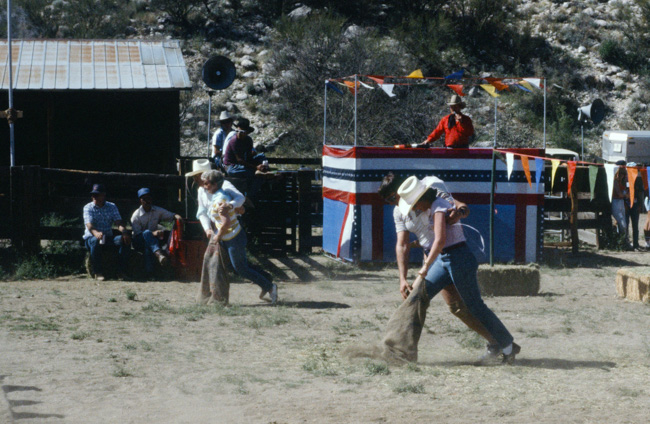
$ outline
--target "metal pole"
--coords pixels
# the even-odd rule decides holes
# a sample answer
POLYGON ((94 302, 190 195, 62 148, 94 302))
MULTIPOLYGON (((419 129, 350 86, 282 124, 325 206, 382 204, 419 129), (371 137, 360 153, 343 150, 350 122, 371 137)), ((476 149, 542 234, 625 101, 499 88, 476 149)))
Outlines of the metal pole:
POLYGON ((358 90, 357 81, 357 76, 355 73, 355 77, 354 81, 355 85, 354 94, 354 145, 356 148, 357 144, 357 94, 358 90))
POLYGON ((584 160, 584 126, 582 122, 581 125, 581 160, 584 160))
POLYGON ((547 101, 546 90, 546 80, 544 77, 543 82, 543 87, 542 87, 544 95, 544 109, 543 130, 543 148, 546 149, 546 121, 547 109, 546 105, 547 101))
MULTIPOLYGON (((9 109, 13 110, 14 106, 13 97, 13 79, 12 56, 12 29, 11 20, 12 0, 7 0, 7 31, 8 53, 9 81, 8 95, 9 105, 9 109)), ((14 127, 14 122, 9 122, 10 134, 10 165, 15 167, 15 150, 14 127)))
POLYGON ((493 147, 496 148, 497 144, 497 103, 498 101, 496 97, 494 99, 495 102, 494 107, 495 124, 494 135, 494 142, 493 147))
POLYGON ((324 92, 324 116, 323 137, 323 145, 327 144, 326 143, 326 139, 327 115, 327 85, 328 81, 326 79, 325 83, 324 92))
POLYGON ((212 91, 208 91, 209 99, 208 121, 207 130, 207 142, 208 152, 207 157, 210 158, 211 156, 210 141, 211 121, 211 113, 212 95, 215 93, 212 91))
POLYGON ((489 232, 489 262, 490 266, 494 266, 494 207, 495 185, 496 161, 496 151, 493 149, 492 162, 491 182, 490 203, 489 232))

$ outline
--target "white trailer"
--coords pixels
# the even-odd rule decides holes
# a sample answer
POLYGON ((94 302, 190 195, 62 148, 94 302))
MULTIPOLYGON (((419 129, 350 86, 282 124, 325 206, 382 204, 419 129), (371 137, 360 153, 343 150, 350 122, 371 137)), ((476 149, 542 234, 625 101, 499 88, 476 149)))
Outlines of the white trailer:
POLYGON ((602 158, 607 161, 613 163, 619 160, 624 160, 627 162, 635 162, 638 164, 650 164, 650 131, 607 130, 603 133, 602 146, 602 158))

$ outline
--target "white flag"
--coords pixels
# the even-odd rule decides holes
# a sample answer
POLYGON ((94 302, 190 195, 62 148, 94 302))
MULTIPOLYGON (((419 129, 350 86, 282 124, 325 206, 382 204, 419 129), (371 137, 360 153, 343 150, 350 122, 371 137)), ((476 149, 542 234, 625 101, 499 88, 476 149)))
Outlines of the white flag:
POLYGON ((364 87, 368 89, 372 89, 371 90, 375 88, 363 82, 360 82, 360 84, 364 87))
POLYGON ((608 191, 610 203, 612 202, 613 196, 613 187, 615 174, 618 168, 618 166, 614 164, 604 164, 604 168, 605 168, 608 191))
POLYGON ((523 78, 523 80, 538 88, 538 89, 542 88, 542 80, 538 78, 523 78))
POLYGON ((381 84, 381 87, 386 94, 390 97, 394 97, 397 95, 393 94, 393 92, 394 84, 381 84))
POLYGON ((514 162, 514 154, 510 153, 506 153, 505 156, 506 156, 507 174, 508 182, 510 179, 510 177, 513 170, 514 162))

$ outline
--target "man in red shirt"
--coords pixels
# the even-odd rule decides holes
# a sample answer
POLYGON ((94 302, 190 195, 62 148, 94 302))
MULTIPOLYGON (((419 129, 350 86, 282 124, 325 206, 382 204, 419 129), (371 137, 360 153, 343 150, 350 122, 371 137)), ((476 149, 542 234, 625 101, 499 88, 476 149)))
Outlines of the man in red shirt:
POLYGON ((451 148, 469 148, 469 138, 474 135, 474 130, 471 118, 461 112, 466 105, 457 94, 452 95, 448 104, 450 107, 451 113, 441 119, 438 125, 434 130, 421 145, 426 146, 439 138, 444 133, 444 142, 446 147, 451 148))

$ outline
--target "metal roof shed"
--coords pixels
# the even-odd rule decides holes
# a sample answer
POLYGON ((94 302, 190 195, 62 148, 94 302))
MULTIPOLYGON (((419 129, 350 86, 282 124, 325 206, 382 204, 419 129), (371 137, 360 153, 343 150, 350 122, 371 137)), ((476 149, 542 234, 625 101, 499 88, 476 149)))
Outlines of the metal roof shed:
MULTIPOLYGON (((33 164, 55 168, 131 172, 174 173, 176 168, 175 162, 180 153, 179 91, 192 88, 178 41, 104 40, 12 40, 12 65, 15 108, 24 112, 24 116, 15 123, 17 165, 33 164)), ((7 40, 0 40, 0 105, 8 105, 7 94, 9 80, 7 40)), ((9 130, 0 132, 0 151, 9 152, 9 130)), ((8 155, 0 155, 0 165, 8 165, 8 155)))

